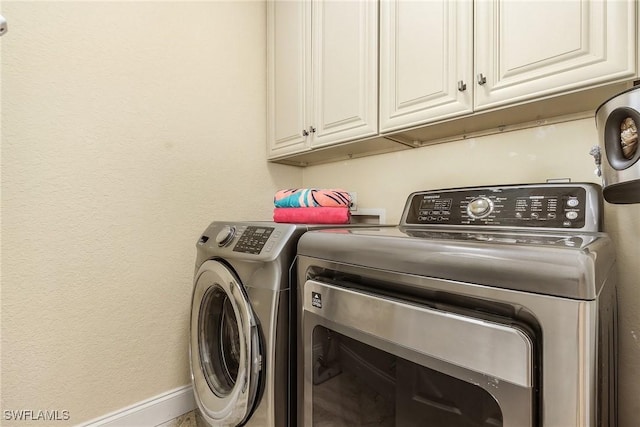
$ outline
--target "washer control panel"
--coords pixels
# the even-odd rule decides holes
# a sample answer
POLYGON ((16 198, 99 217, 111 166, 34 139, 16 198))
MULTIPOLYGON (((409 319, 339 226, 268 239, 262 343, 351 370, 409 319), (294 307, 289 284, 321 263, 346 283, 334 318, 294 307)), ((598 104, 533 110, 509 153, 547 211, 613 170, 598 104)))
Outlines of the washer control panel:
POLYGON ((236 259, 271 260, 279 255, 283 250, 288 249, 293 240, 292 236, 298 233, 302 233, 306 228, 300 225, 269 222, 265 221, 245 222, 238 221, 232 222, 225 222, 215 221, 210 224, 200 237, 197 243, 198 250, 205 251, 205 258, 213 256, 228 257, 236 259))
POLYGON ((403 214, 402 225, 424 225, 502 227, 514 228, 581 229, 587 231, 600 231, 602 201, 600 187, 594 184, 537 184, 489 187, 479 187, 416 192, 410 196, 403 214))
POLYGON ((240 252, 252 254, 259 254, 266 245, 269 240, 269 238, 274 231, 274 227, 245 226, 247 227, 242 227, 241 233, 233 249, 234 252, 240 252))

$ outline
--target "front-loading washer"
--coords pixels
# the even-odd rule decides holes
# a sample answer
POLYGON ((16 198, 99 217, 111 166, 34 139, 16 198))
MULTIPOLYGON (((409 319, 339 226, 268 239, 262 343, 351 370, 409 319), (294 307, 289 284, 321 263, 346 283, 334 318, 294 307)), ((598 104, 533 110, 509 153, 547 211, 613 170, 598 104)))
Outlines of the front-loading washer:
POLYGON ((281 427, 295 424, 292 414, 296 407, 295 394, 290 393, 290 384, 294 384, 295 371, 289 361, 296 361, 295 323, 289 320, 295 318, 295 299, 290 296, 296 280, 293 270, 297 241, 305 231, 328 226, 264 222, 212 222, 198 240, 190 325, 190 360, 192 381, 196 402, 203 419, 211 426, 238 426, 281 427))

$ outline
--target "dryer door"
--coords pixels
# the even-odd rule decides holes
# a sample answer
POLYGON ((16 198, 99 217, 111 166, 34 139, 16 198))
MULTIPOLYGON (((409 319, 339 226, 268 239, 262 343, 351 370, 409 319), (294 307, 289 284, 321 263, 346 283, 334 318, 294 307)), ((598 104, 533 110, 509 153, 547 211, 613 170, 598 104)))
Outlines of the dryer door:
POLYGON ((192 303, 190 342, 191 371, 196 400, 205 418, 214 425, 234 426, 243 424, 251 415, 257 404, 259 391, 261 384, 262 348, 258 325, 245 290, 235 274, 223 263, 216 261, 206 261, 196 274, 192 303))

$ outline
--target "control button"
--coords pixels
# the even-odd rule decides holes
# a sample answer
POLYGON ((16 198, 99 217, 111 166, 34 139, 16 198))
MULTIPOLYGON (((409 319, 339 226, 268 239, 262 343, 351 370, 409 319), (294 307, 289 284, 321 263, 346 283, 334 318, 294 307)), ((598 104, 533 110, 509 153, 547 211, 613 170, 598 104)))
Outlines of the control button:
POLYGON ((227 246, 232 240, 236 232, 236 228, 232 226, 226 225, 222 229, 216 236, 215 240, 219 247, 227 246))
POLYGON ((563 222, 563 226, 568 227, 572 226, 571 225, 571 221, 566 220, 563 222))
POLYGON ((474 199, 468 204, 467 209, 467 213, 473 218, 481 218, 490 214, 493 207, 492 201, 485 197, 479 197, 474 199))
POLYGON ((579 204, 580 203, 578 199, 576 198, 569 198, 567 201, 567 206, 572 207, 577 207, 579 204))
POLYGON ((550 211, 547 215, 547 217, 551 219, 555 219, 556 218, 556 214, 551 212, 550 211))
POLYGON ((537 219, 539 218, 539 214, 535 212, 532 212, 531 215, 531 219, 537 219))
POLYGON ((567 219, 573 220, 577 218, 578 216, 578 212, 572 211, 570 211, 565 214, 565 215, 567 219))

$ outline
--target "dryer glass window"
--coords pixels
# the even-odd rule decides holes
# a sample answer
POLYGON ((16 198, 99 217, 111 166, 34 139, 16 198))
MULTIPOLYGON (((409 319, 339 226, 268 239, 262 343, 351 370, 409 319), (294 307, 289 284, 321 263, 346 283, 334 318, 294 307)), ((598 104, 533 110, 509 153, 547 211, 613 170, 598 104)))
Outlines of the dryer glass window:
POLYGON ((200 309, 199 322, 200 357, 203 373, 211 390, 219 397, 225 397, 232 391, 237 379, 240 361, 240 338, 237 319, 231 301, 222 288, 214 285, 204 295, 200 309))
POLYGON ((496 400, 485 390, 474 385, 384 351, 322 326, 315 326, 313 334, 314 363, 313 374, 313 426, 355 427, 360 426, 378 426, 383 427, 406 426, 464 427, 497 427, 503 425, 503 414, 496 400))

